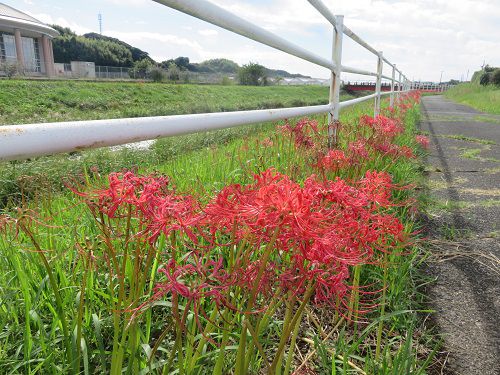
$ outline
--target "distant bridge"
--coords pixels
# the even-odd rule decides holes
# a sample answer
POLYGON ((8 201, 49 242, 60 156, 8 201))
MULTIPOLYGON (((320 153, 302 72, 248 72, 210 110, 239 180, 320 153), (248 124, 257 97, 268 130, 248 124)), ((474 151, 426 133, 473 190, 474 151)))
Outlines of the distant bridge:
MULTIPOLYGON (((426 92, 441 92, 445 91, 452 86, 448 84, 443 84, 416 82, 412 82, 410 90, 418 90, 426 92)), ((349 91, 376 91, 376 82, 364 81, 349 81, 343 83, 343 88, 349 91)), ((381 85, 381 91, 391 91, 391 84, 383 82, 381 85)), ((395 91, 399 91, 399 86, 396 82, 394 86, 395 91)))

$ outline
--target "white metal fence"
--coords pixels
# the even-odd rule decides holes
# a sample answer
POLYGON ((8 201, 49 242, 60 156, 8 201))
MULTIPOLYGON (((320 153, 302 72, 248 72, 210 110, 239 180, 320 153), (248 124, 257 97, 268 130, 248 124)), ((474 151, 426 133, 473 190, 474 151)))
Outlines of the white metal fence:
POLYGON ((412 82, 410 88, 410 89, 415 90, 427 91, 436 92, 443 92, 454 86, 447 83, 438 83, 440 84, 425 82, 412 82))
MULTIPOLYGON (((377 51, 343 24, 343 16, 336 16, 319 0, 307 0, 333 25, 333 36, 332 59, 326 59, 315 54, 205 0, 154 0, 159 3, 226 29, 330 70, 331 76, 329 104, 304 107, 183 115, 84 121, 76 121, 19 125, 11 125, 0 127, 0 160, 12 160, 97 147, 110 146, 177 135, 231 127, 242 125, 324 113, 328 113, 329 122, 334 125, 338 119, 340 109, 370 99, 375 99, 374 115, 379 114, 382 95, 389 94, 391 105, 400 93, 411 89, 411 83, 401 71, 384 57, 381 51, 377 51), (376 78, 376 89, 374 94, 342 102, 338 102, 342 71, 376 78), (377 59, 377 73, 342 65, 342 42, 344 34, 375 55, 377 59), (381 92, 381 79, 388 79, 391 83, 391 91, 381 92), (388 64, 392 71, 391 77, 382 74, 384 64, 388 64), (393 90, 397 82, 399 90, 393 90)), ((329 145, 335 142, 335 126, 329 126, 329 145)))

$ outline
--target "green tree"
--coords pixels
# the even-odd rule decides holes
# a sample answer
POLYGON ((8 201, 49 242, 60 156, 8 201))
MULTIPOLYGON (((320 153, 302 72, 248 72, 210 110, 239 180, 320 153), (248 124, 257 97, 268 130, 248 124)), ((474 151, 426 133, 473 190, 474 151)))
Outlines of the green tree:
POLYGON ((491 74, 490 82, 495 85, 500 86, 500 68, 496 68, 491 74))
POLYGON ((250 62, 250 63, 243 65, 238 71, 238 78, 241 85, 252 85, 256 86, 263 85, 267 85, 267 76, 265 72, 265 67, 259 64, 250 62))
POLYGON ((196 66, 198 72, 221 73, 230 73, 234 74, 238 72, 239 68, 240 68, 238 64, 231 60, 222 58, 214 59, 203 61, 196 66))
POLYGON ((149 75, 150 79, 151 79, 155 82, 162 82, 165 80, 166 76, 165 71, 162 69, 158 67, 153 67, 150 72, 149 75))
POLYGON ((180 80, 181 73, 179 67, 174 63, 170 63, 170 64, 167 69, 166 74, 168 80, 173 81, 175 82, 180 80))
POLYGON ((144 59, 134 63, 132 67, 129 71, 129 75, 133 78, 140 79, 144 79, 148 77, 150 72, 154 67, 154 66, 149 59, 144 59))
POLYGON ((490 76, 491 74, 487 72, 484 72, 481 76, 479 81, 481 85, 488 85, 490 82, 490 76))

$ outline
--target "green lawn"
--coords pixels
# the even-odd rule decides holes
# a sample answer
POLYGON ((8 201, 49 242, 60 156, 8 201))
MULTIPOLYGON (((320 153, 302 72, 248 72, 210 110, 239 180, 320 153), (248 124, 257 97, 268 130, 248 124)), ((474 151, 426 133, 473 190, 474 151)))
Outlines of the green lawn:
MULTIPOLYGON (((270 86, 266 87, 178 84, 129 82, 50 81, 19 80, 0 80, 0 125, 11 124, 44 122, 150 116, 167 115, 287 107, 324 104, 328 103, 329 88, 321 86, 270 86)), ((342 96, 344 101, 348 96, 342 96)))
POLYGON ((500 114, 500 87, 492 85, 484 86, 473 83, 465 83, 456 86, 446 92, 444 96, 459 103, 467 105, 484 112, 495 114, 500 114))

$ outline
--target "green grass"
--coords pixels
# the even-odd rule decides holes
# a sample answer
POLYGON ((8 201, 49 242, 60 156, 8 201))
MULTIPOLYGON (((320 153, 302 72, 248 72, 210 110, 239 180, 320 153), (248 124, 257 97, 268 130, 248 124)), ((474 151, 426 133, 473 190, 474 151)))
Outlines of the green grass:
MULTIPOLYGON (((122 311, 117 308, 110 283, 121 280, 107 272, 105 264, 91 264, 90 254, 102 251, 101 235, 91 214, 79 198, 65 188, 60 192, 50 168, 64 168, 72 165, 67 156, 39 159, 37 178, 15 174, 22 181, 18 204, 24 208, 16 213, 12 205, 8 203, 9 211, 18 217, 18 234, 0 235, 0 293, 0 325, 4 328, 0 335, 0 368, 7 373, 59 374, 76 372, 70 361, 71 356, 79 358, 82 373, 107 373, 110 369, 112 345, 116 327, 127 327, 120 319, 122 311), (35 248, 26 231, 22 230, 23 222, 39 242, 35 248), (52 166, 63 160, 62 167, 52 166), (42 265, 45 256, 49 267, 42 265)), ((308 364, 321 373, 338 373, 359 373, 360 368, 368 374, 424 373, 428 364, 426 357, 432 358, 434 345, 423 329, 416 311, 423 297, 417 286, 427 282, 416 270, 422 259, 417 248, 402 257, 390 255, 388 273, 375 266, 363 267, 359 276, 362 283, 373 284, 384 278, 387 282, 384 310, 376 309, 366 317, 369 323, 346 325, 328 309, 315 308, 307 311, 308 318, 321 319, 319 328, 312 324, 302 327, 298 341, 318 351, 308 364), (336 335, 327 338, 328 331, 321 327, 332 327, 339 324, 336 335), (380 338, 383 346, 379 357, 373 344, 380 338)), ((78 165, 83 171, 81 178, 96 186, 103 184, 107 171, 136 166, 140 174, 155 171, 168 174, 179 192, 188 192, 205 199, 228 183, 248 183, 252 178, 251 174, 272 167, 300 182, 311 173, 310 162, 306 155, 296 152, 292 144, 277 132, 274 124, 262 124, 256 128, 247 127, 163 141, 149 151, 124 150, 125 157, 103 150, 79 154, 78 165), (266 137, 274 143, 270 148, 263 141, 266 137), (98 171, 89 168, 97 163, 98 171)), ((140 351, 130 355, 142 366, 166 323, 172 319, 168 301, 163 301, 138 320, 136 328, 140 351)), ((356 175, 368 169, 387 170, 396 183, 403 185, 419 182, 421 165, 412 159, 401 159, 396 162, 386 157, 380 157, 361 166, 356 175)), ((366 103, 342 111, 341 148, 356 136, 358 115, 372 112, 372 103, 366 103)), ((419 118, 418 109, 412 109, 406 117, 406 132, 397 142, 415 148, 414 136, 419 118)), ((282 320, 279 315, 262 330, 261 342, 267 345, 279 335, 282 320)), ((159 374, 160 359, 168 357, 174 343, 170 335, 159 348, 151 372, 159 374)), ((408 234, 418 229, 406 206, 393 208, 403 222, 408 234)), ((205 354, 199 359, 203 365, 196 373, 207 373, 215 361, 216 350, 205 354)), ((234 360, 235 350, 228 346, 224 360, 226 366, 234 360)), ((405 191, 395 191, 395 200, 405 200, 414 193, 405 191)), ((12 170, 31 163, 10 163, 8 167, 12 170)), ((262 364, 258 359, 252 366, 256 374, 262 364)), ((153 282, 156 274, 154 266, 147 276, 153 282)), ((324 128, 326 116, 316 116, 324 128)), ((351 178, 351 172, 347 171, 340 177, 351 178)), ((127 277, 132 277, 130 269, 126 268, 127 277)), ((11 177, 2 174, 5 183, 11 177)))
POLYGON ((464 83, 456 86, 445 92, 446 97, 459 103, 467 105, 484 112, 494 114, 500 114, 500 87, 495 86, 493 85, 483 86, 473 83, 464 83))
MULTIPOLYGON (((266 87, 175 84, 124 82, 51 81, 19 80, 0 80, 0 125, 43 122, 48 122, 167 115, 287 107, 323 104, 328 103, 329 88, 321 86, 270 86, 266 87)), ((344 95, 342 99, 348 98, 344 95)))

